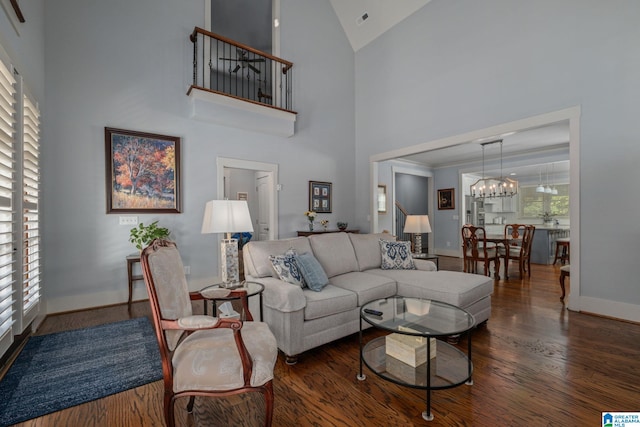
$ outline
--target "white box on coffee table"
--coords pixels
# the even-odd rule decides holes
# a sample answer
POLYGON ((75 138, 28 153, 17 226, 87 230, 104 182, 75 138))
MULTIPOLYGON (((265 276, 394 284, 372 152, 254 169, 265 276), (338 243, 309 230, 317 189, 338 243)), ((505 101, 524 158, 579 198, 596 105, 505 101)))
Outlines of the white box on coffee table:
MULTIPOLYGON (((427 359, 427 351, 426 347, 427 341, 427 337, 421 337, 393 333, 385 336, 385 342, 386 354, 399 360, 413 367, 426 363, 427 359)), ((430 354, 431 358, 436 357, 436 338, 429 338, 430 346, 430 354)))

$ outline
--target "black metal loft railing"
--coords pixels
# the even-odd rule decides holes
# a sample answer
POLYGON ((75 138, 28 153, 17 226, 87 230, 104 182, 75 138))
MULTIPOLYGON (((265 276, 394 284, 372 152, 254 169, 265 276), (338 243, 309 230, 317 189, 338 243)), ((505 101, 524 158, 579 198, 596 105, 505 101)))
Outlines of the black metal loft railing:
POLYGON ((193 47, 193 87, 234 97, 250 102, 268 106, 292 112, 292 71, 293 63, 208 31, 196 27, 190 36, 193 47))

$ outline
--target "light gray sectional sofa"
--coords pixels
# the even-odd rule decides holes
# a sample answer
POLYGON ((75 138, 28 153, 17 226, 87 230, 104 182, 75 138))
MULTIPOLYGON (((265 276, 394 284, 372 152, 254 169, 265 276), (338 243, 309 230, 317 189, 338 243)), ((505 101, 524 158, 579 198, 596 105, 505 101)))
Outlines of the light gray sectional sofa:
POLYGON ((244 246, 243 255, 246 280, 258 282, 265 286, 262 311, 265 320, 276 337, 280 349, 287 357, 287 363, 295 363, 300 353, 359 331, 359 314, 361 306, 373 300, 398 295, 443 301, 464 308, 474 316, 478 325, 489 318, 491 311, 491 295, 493 291, 493 280, 485 276, 449 271, 436 271, 435 263, 425 260, 414 259, 417 270, 381 270, 381 258, 380 240, 396 240, 389 234, 326 233, 305 237, 268 241, 252 241, 244 246), (329 279, 329 284, 319 292, 291 284, 279 279, 268 257, 283 254, 292 247, 299 253, 311 252, 319 262, 329 279))

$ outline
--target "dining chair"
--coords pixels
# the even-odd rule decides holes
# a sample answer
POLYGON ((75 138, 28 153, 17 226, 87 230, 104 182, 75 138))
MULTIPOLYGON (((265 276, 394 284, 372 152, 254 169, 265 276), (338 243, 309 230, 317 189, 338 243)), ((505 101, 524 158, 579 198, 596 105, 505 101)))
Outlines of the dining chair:
POLYGON ((472 225, 466 224, 461 229, 463 245, 464 267, 464 272, 477 273, 477 262, 483 262, 484 266, 484 276, 490 276, 490 263, 494 262, 494 279, 499 280, 500 257, 497 246, 492 243, 488 243, 486 237, 486 232, 484 227, 476 227, 472 225))
MULTIPOLYGON (((246 321, 234 318, 224 318, 193 314, 191 301, 205 299, 199 292, 189 292, 180 255, 174 242, 156 239, 141 253, 141 266, 149 297, 154 325, 162 362, 164 385, 164 415, 167 426, 175 427, 174 404, 177 398, 189 396, 187 411, 192 413, 195 396, 219 397, 248 392, 259 392, 263 394, 266 408, 265 425, 271 426, 273 410, 273 372, 277 356, 277 341, 266 323, 246 321)), ((220 292, 243 292, 247 292, 221 289, 220 292)))
POLYGON ((520 278, 524 278, 524 273, 527 272, 529 277, 531 276, 531 270, 530 266, 532 242, 535 231, 535 226, 531 225, 512 224, 505 226, 505 242, 508 242, 508 251, 506 246, 503 248, 499 248, 499 253, 505 260, 505 275, 508 279, 508 266, 510 261, 513 260, 518 262, 520 278))

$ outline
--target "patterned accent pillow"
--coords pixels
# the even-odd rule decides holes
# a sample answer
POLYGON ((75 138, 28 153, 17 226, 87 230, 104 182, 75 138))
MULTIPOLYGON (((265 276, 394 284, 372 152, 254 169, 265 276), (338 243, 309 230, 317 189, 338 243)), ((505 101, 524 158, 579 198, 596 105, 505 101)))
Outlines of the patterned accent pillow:
POLYGON ((402 241, 389 241, 380 239, 381 255, 381 269, 404 269, 406 270, 411 269, 415 270, 416 268, 415 264, 411 255, 411 246, 410 242, 402 241))
POLYGON ((271 255, 269 258, 278 277, 285 282, 298 286, 302 288, 306 287, 306 284, 295 259, 297 255, 297 251, 291 247, 284 255, 271 255))

